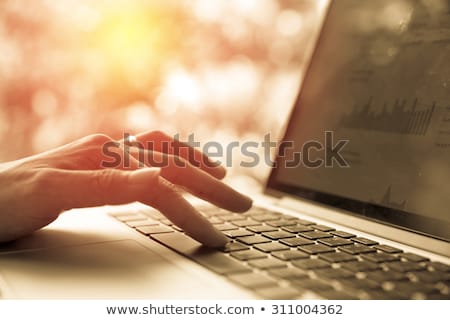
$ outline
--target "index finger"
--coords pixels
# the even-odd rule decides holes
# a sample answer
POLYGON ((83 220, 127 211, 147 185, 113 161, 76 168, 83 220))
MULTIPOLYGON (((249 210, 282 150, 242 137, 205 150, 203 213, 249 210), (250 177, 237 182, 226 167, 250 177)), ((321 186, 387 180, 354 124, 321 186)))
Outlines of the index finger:
POLYGON ((164 153, 178 156, 187 160, 190 164, 199 168, 218 179, 223 179, 226 174, 226 169, 222 166, 194 147, 186 143, 173 138, 160 131, 151 131, 149 132, 141 133, 135 136, 136 140, 136 145, 147 150, 151 150, 164 153))
MULTIPOLYGON (((186 161, 183 161, 177 157, 153 151, 145 151, 144 164, 150 167, 161 167, 161 176, 176 185, 183 187, 196 196, 213 204, 225 209, 236 212, 245 212, 252 206, 252 200, 248 197, 235 190, 223 182, 217 179, 198 168, 193 166, 186 161)), ((130 150, 130 154, 136 158, 140 156, 136 150, 130 150)))

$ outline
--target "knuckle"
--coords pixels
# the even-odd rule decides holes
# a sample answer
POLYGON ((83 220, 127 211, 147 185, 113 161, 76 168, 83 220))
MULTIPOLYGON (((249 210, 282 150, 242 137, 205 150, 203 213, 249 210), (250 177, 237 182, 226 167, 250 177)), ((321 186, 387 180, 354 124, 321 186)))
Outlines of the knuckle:
POLYGON ((149 133, 149 137, 153 138, 151 139, 160 140, 166 138, 167 136, 163 131, 159 130, 154 130, 149 133))
POLYGON ((93 135, 87 136, 83 142, 83 146, 80 151, 84 158, 79 161, 84 161, 88 163, 90 168, 97 168, 101 167, 101 160, 105 157, 105 153, 109 150, 112 152, 110 147, 117 148, 116 143, 111 138, 106 135, 102 134, 95 134, 93 135))
POLYGON ((116 170, 112 169, 105 169, 101 170, 98 170, 95 175, 94 174, 92 179, 93 187, 93 191, 97 193, 100 197, 102 194, 106 194, 114 190, 115 185, 118 177, 116 170))
POLYGON ((182 158, 178 156, 171 155, 167 155, 167 166, 163 166, 162 173, 163 176, 170 181, 176 184, 182 183, 184 181, 186 174, 185 170, 191 167, 188 162, 182 158))

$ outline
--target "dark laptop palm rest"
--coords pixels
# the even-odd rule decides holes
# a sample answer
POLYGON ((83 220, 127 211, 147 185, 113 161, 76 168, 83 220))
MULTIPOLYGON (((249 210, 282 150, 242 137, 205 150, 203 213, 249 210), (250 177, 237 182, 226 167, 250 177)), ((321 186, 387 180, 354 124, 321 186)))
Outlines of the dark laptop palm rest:
POLYGON ((263 298, 272 299, 292 299, 300 296, 308 290, 328 299, 450 299, 450 266, 433 260, 386 245, 323 225, 260 208, 255 208, 244 214, 231 213, 217 208, 208 207, 201 210, 217 228, 225 233, 232 240, 223 251, 206 249, 186 235, 158 212, 151 209, 137 214, 118 214, 115 218, 142 233, 241 286, 254 291, 263 298))

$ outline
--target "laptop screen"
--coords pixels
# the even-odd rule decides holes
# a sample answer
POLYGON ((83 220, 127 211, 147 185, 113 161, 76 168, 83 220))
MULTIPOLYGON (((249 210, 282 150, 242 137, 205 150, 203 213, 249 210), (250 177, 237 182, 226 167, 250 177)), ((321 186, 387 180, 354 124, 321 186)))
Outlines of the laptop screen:
POLYGON ((331 3, 322 31, 289 123, 268 183, 268 189, 274 189, 347 210, 357 215, 448 241, 450 236, 450 2, 446 0, 421 1, 397 0, 339 0, 331 3))

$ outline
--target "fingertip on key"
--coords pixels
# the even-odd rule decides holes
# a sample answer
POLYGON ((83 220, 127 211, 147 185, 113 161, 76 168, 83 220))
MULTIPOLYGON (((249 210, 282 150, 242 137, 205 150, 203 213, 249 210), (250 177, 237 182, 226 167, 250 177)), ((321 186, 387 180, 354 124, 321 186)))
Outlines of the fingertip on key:
POLYGON ((245 195, 241 194, 240 197, 241 198, 233 203, 233 208, 230 209, 230 210, 238 213, 242 213, 247 211, 252 207, 253 203, 253 199, 245 195))
POLYGON ((212 248, 222 248, 230 241, 223 233, 218 230, 214 228, 215 232, 216 233, 214 237, 210 238, 212 239, 206 243, 203 244, 206 246, 212 248))

